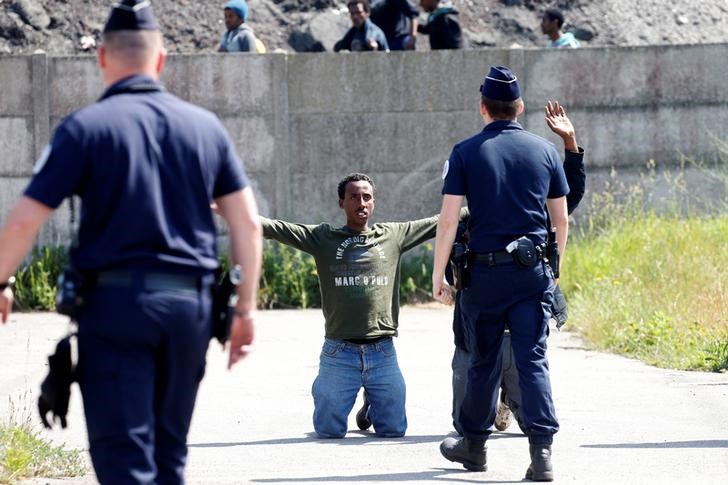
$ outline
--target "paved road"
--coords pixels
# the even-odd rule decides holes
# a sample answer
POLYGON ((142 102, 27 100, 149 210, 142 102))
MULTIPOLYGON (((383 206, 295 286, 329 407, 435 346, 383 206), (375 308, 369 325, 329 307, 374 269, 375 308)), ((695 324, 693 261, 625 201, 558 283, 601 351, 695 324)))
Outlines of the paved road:
MULTIPOLYGON (((257 351, 231 372, 224 370, 224 357, 217 345, 211 345, 208 364, 189 438, 190 452, 187 476, 191 484, 308 484, 420 482, 425 483, 521 483, 528 461, 528 444, 515 425, 506 432, 493 434, 488 450, 489 472, 472 474, 439 456, 439 441, 450 432, 450 358, 453 351, 448 308, 403 308, 397 345, 401 365, 408 385, 408 435, 400 439, 377 439, 357 430, 352 416, 349 425, 351 431, 344 440, 318 440, 312 437, 310 386, 316 374, 323 329, 321 311, 273 311, 260 313, 257 351)), ((728 375, 655 369, 633 360, 587 350, 573 334, 563 332, 552 335, 550 353, 555 399, 562 430, 557 434, 554 449, 555 483, 598 484, 728 484, 728 375)), ((11 325, 0 329, 0 416, 7 416, 10 401, 33 412, 37 387, 45 372, 43 362, 58 336, 66 329, 63 318, 49 314, 13 315, 11 325)), ((68 430, 47 433, 53 439, 81 449, 86 447, 79 391, 74 387, 68 430)), ((38 480, 30 483, 95 483, 92 471, 87 477, 68 481, 38 480)))

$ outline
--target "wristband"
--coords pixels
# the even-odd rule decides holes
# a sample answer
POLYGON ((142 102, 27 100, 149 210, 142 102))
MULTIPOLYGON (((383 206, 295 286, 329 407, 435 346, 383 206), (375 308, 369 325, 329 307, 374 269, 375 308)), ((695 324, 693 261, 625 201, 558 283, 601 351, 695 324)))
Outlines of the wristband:
POLYGON ((0 283, 0 291, 5 290, 6 288, 14 286, 16 279, 13 275, 8 280, 8 281, 0 283))

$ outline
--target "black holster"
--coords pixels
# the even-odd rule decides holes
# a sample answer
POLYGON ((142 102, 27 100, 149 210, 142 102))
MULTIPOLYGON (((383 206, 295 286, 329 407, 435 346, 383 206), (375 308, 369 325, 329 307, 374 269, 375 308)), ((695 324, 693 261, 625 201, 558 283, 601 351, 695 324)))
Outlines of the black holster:
POLYGON ((216 283, 212 288, 213 294, 212 323, 212 336, 224 345, 229 338, 232 321, 237 294, 237 287, 239 283, 239 275, 240 267, 236 266, 225 272, 218 278, 216 283), (238 273, 238 278, 233 274, 236 270, 238 273))
POLYGON ((453 283, 456 290, 460 290, 468 287, 469 277, 468 253, 467 246, 462 243, 455 243, 451 254, 450 263, 453 275, 453 283))
POLYGON ((69 316, 73 320, 75 320, 83 303, 83 294, 90 282, 90 277, 72 267, 68 267, 62 271, 59 275, 57 283, 56 300, 56 309, 57 313, 69 316))

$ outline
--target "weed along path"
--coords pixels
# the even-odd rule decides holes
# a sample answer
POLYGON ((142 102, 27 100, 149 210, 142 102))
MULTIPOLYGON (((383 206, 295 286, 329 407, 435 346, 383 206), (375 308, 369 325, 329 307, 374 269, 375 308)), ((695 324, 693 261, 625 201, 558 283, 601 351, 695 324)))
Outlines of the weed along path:
MULTIPOLYGON (((202 484, 437 483, 520 483, 528 464, 528 443, 514 424, 505 433, 494 433, 489 442, 487 473, 471 473, 441 457, 437 445, 451 430, 451 311, 444 307, 404 307, 400 319, 400 336, 396 342, 400 363, 407 382, 408 436, 398 439, 374 439, 369 433, 358 431, 351 413, 348 436, 342 440, 317 440, 312 436, 310 387, 315 377, 323 335, 321 310, 259 312, 256 351, 231 372, 225 371, 225 359, 217 343, 210 346, 207 367, 189 437, 190 448, 187 476, 189 483, 202 484)), ((570 332, 554 332, 550 338, 550 358, 555 401, 561 427, 554 444, 555 483, 594 484, 728 484, 728 375, 658 369, 623 357, 590 351, 570 332)), ((3 422, 28 415, 38 424, 35 407, 38 386, 45 372, 46 356, 66 328, 63 318, 52 314, 14 314, 8 326, 0 328, 0 414, 3 422)), ((80 395, 76 386, 73 390, 68 430, 40 431, 42 437, 83 450, 87 449, 80 395)), ((84 476, 64 480, 34 479, 26 483, 95 483, 91 468, 84 476)))

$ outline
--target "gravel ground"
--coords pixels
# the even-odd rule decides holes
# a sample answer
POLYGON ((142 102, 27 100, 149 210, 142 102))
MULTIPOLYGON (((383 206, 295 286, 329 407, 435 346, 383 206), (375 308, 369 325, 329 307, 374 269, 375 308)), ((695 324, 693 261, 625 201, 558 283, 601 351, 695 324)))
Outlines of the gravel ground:
MULTIPOLYGON (((728 1, 720 0, 454 0, 461 13, 461 20, 472 47, 531 47, 544 45, 547 41, 540 31, 539 18, 545 8, 556 6, 564 11, 567 19, 566 30, 574 30, 580 37, 590 39, 583 44, 587 46, 716 43, 728 41, 728 1)), ((52 55, 70 55, 92 51, 103 25, 111 0, 0 0, 0 55, 29 54, 40 48, 52 55)), ((201 2, 197 0, 154 0, 153 4, 162 24, 169 51, 180 53, 213 52, 223 28, 221 0, 201 2)), ((332 9, 345 10, 345 0, 248 0, 251 10, 250 24, 269 49, 293 50, 288 41, 292 32, 308 22, 315 14, 332 9)), ((417 49, 426 49, 427 42, 420 42, 417 49)))

